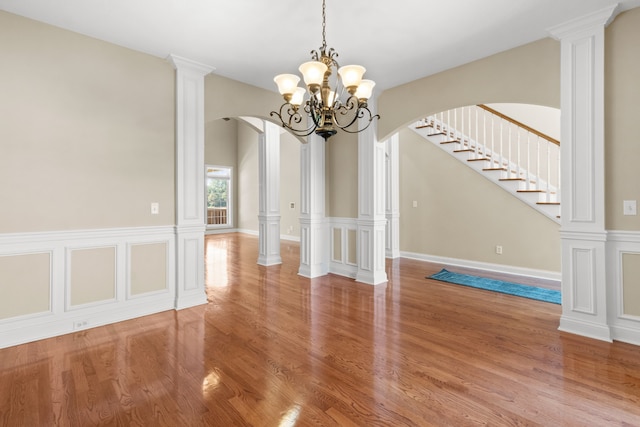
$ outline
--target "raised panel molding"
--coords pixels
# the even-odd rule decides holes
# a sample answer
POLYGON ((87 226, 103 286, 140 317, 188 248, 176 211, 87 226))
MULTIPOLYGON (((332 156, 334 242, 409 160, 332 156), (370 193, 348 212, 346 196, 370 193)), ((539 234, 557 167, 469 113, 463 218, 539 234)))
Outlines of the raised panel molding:
MULTIPOLYGON (((626 314, 624 307, 625 300, 624 290, 625 286, 624 267, 624 254, 631 254, 640 256, 640 232, 624 231, 612 231, 608 233, 607 250, 607 270, 608 274, 607 281, 610 285, 608 296, 609 305, 608 312, 608 321, 610 325, 613 339, 633 344, 640 345, 640 316, 626 314)), ((638 278, 626 278, 630 283, 637 286, 638 278)), ((637 300, 635 304, 640 304, 637 300)))
POLYGON ((0 348, 11 346, 142 316, 174 308, 175 296, 175 278, 174 271, 176 234, 173 226, 166 227, 142 227, 33 233, 19 233, 0 235, 0 256, 9 256, 33 253, 47 253, 51 255, 50 284, 50 296, 51 312, 20 315, 0 320, 0 348), (116 298, 73 306, 65 304, 68 293, 71 264, 68 256, 74 251, 96 248, 114 248, 116 298), (130 245, 147 242, 162 243, 167 246, 168 255, 166 268, 168 272, 166 290, 148 295, 141 295, 133 299, 127 299, 130 284, 126 259, 126 248, 130 245))
POLYGON ((329 271, 331 273, 352 278, 356 278, 358 270, 357 262, 354 263, 349 257, 350 253, 357 251, 357 241, 350 236, 357 231, 357 222, 355 218, 345 218, 333 217, 328 219, 328 224, 330 244, 329 245, 331 253, 329 271), (334 249, 339 244, 339 256, 336 256, 334 249), (336 236, 339 236, 339 242, 335 241, 336 236))
POLYGON ((595 287, 593 280, 595 276, 595 267, 594 263, 595 257, 593 248, 579 248, 573 247, 572 251, 573 269, 572 267, 571 301, 570 303, 572 310, 592 315, 596 314, 595 300, 596 296, 595 287))

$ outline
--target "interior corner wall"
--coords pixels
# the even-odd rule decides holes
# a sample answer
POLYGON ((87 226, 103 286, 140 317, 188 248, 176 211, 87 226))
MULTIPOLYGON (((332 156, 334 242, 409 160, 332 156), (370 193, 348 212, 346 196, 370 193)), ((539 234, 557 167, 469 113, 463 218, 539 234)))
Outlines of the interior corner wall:
POLYGON ((403 129, 399 135, 400 173, 400 248, 403 252, 496 265, 502 265, 530 270, 556 273, 560 271, 560 250, 559 225, 531 208, 473 170, 461 164, 453 157, 408 129, 403 129), (503 246, 503 255, 496 254, 495 245, 503 246), (415 200, 417 207, 412 207, 415 200))

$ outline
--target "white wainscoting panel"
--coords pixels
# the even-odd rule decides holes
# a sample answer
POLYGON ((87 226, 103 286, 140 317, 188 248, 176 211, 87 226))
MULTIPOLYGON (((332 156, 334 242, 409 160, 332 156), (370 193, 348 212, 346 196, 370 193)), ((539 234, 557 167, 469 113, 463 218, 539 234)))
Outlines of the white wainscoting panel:
POLYGON ((640 300, 627 300, 632 297, 624 293, 626 287, 640 286, 640 277, 624 277, 625 259, 625 254, 635 255, 625 262, 635 262, 635 256, 640 257, 640 232, 624 231, 610 231, 608 235, 607 250, 607 267, 609 288, 608 299, 609 303, 608 312, 609 316, 608 321, 610 326, 613 339, 633 344, 640 345, 640 316, 625 313, 625 305, 631 305, 640 306, 640 300))
POLYGON ((352 278, 356 277, 358 269, 357 262, 357 243, 356 239, 357 233, 357 219, 353 218, 341 218, 336 217, 332 218, 328 218, 329 224, 329 236, 330 242, 329 247, 331 252, 330 257, 330 272, 335 274, 352 278), (356 254, 354 259, 350 254, 356 254))
POLYGON ((50 276, 50 311, 20 314, 0 318, 0 348, 11 346, 151 314, 175 308, 175 231, 173 226, 166 227, 144 227, 109 229, 51 232, 35 233, 16 233, 0 235, 0 257, 9 257, 42 253, 50 254, 51 261, 50 276), (109 260, 115 267, 114 296, 71 306, 72 253, 95 248, 112 248, 114 260, 109 260), (165 244, 167 249, 166 265, 156 267, 166 269, 166 283, 158 284, 157 291, 131 296, 131 270, 127 260, 128 249, 133 245, 145 243, 165 244))

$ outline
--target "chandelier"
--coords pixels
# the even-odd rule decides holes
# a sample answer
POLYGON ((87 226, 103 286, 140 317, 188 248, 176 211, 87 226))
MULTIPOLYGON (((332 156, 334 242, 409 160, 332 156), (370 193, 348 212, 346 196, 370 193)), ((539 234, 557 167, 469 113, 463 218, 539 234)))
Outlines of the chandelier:
POLYGON ((312 60, 301 64, 299 68, 307 88, 297 87, 301 77, 293 74, 280 74, 273 79, 285 101, 281 106, 279 112, 272 111, 270 116, 276 116, 280 119, 282 126, 298 136, 306 136, 314 132, 326 140, 337 133, 337 128, 349 133, 356 133, 368 128, 374 118, 379 118, 379 114, 373 115, 367 104, 375 85, 374 81, 362 79, 366 68, 359 65, 349 65, 340 67, 336 59, 338 53, 332 48, 327 49, 326 38, 326 23, 325 0, 322 0, 322 46, 317 50, 310 51, 312 60), (359 119, 367 118, 366 125, 360 128, 349 129, 359 119), (308 116, 307 120, 303 121, 303 116, 308 116), (337 76, 333 71, 337 70, 337 76))

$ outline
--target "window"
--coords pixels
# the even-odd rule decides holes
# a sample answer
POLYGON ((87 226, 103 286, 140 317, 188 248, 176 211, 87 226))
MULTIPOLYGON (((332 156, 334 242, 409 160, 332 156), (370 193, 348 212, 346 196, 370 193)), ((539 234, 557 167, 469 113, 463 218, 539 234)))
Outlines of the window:
POLYGON ((207 227, 211 228, 220 227, 233 227, 232 214, 232 201, 231 197, 232 191, 232 168, 228 167, 212 166, 206 166, 206 190, 207 212, 207 227))

